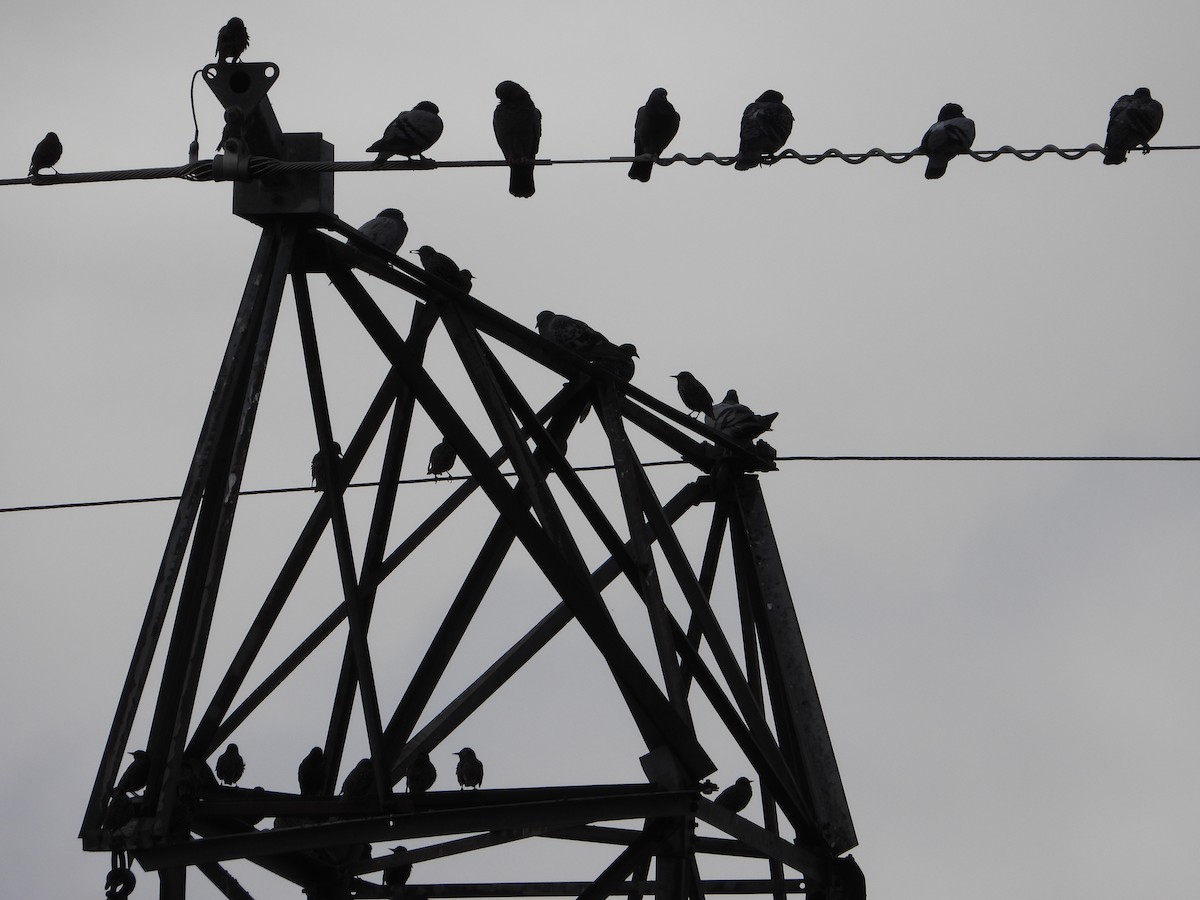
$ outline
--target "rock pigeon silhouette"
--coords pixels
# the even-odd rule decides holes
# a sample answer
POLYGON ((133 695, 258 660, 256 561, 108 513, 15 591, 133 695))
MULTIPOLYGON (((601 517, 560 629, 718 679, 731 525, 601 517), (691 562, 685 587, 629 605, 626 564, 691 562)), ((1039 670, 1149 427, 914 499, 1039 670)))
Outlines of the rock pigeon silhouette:
POLYGON ((713 398, 707 388, 690 372, 685 370, 671 377, 676 378, 678 392, 681 399, 690 412, 698 415, 713 416, 713 398))
POLYGON ((496 86, 495 93, 500 102, 495 109, 493 119, 495 137, 505 160, 510 163, 509 193, 514 197, 525 198, 531 197, 535 192, 533 160, 538 152, 542 130, 542 114, 534 104, 528 91, 514 81, 504 80, 496 86))
POLYGON ((425 794, 436 780, 437 771, 434 765, 431 761, 428 753, 422 752, 415 757, 407 773, 407 789, 410 793, 425 794))
POLYGON ((235 785, 245 771, 245 763, 239 752, 236 744, 230 743, 224 752, 218 757, 215 767, 215 774, 220 781, 227 785, 235 785))
POLYGON ((723 432, 733 440, 748 444, 772 428, 773 422, 778 415, 778 412, 762 415, 756 414, 748 407, 741 403, 735 390, 730 389, 720 403, 714 405, 712 412, 713 427, 723 432))
POLYGON ((361 226, 358 230, 373 243, 390 253, 395 254, 401 247, 408 233, 408 226, 401 211, 393 208, 387 208, 361 226))
POLYGON ((457 459, 456 452, 444 437, 431 451, 428 462, 427 475, 433 475, 436 481, 440 475, 447 474, 453 467, 457 459))
POLYGON ((451 258, 428 245, 423 246, 411 252, 418 255, 425 270, 448 284, 465 292, 469 292, 474 278, 469 271, 460 269, 451 258))
POLYGON ((636 367, 634 360, 638 358, 637 347, 631 343, 625 343, 618 345, 605 341, 590 352, 589 357, 591 361, 623 382, 629 382, 634 374, 636 367))
POLYGON ((637 112, 634 128, 634 157, 649 155, 651 159, 633 161, 628 174, 630 178, 642 182, 649 182, 654 168, 654 160, 658 159, 677 134, 680 123, 680 116, 668 99, 666 88, 654 88, 646 102, 637 112))
POLYGON ((582 321, 568 316, 556 314, 548 310, 544 310, 537 315, 537 330, 541 336, 588 359, 597 348, 609 343, 603 335, 582 321))
POLYGON ((37 144, 32 154, 29 172, 29 176, 35 176, 43 169, 48 168, 52 169, 61 158, 63 148, 59 138, 55 132, 48 132, 44 138, 37 144))
POLYGON ((456 768, 456 775, 461 789, 468 788, 477 789, 483 782, 483 765, 471 747, 465 747, 454 754, 460 758, 456 768))
POLYGON ((748 170, 764 162, 763 157, 774 154, 782 148, 790 135, 794 120, 791 110, 783 102, 783 94, 773 89, 762 93, 757 100, 748 105, 743 112, 740 129, 740 144, 734 168, 738 170, 748 170))
POLYGON ((367 148, 367 152, 377 153, 375 163, 382 163, 394 155, 403 155, 411 160, 413 156, 424 159, 423 153, 431 147, 440 137, 444 127, 437 105, 429 101, 421 101, 410 110, 403 111, 388 125, 380 139, 367 148))
POLYGON ((370 758, 362 758, 348 774, 344 780, 341 789, 340 794, 344 796, 364 796, 369 793, 374 785, 374 775, 370 758))
POLYGON ((748 806, 753 796, 753 792, 750 779, 743 777, 738 777, 734 783, 720 792, 713 802, 733 812, 740 812, 748 806))
POLYGON ((249 44, 249 35, 242 19, 238 17, 232 17, 219 30, 217 38, 215 54, 219 62, 223 62, 229 59, 235 62, 239 61, 249 44))
MULTIPOLYGON (((313 490, 317 492, 323 492, 329 489, 332 485, 326 484, 325 477, 325 471, 321 451, 318 451, 313 457, 311 463, 311 470, 313 490)), ((338 472, 342 458, 342 450, 338 442, 332 442, 332 449, 334 453, 332 464, 335 480, 339 477, 338 472)))
POLYGON ((951 158, 970 149, 975 139, 975 123, 964 115, 963 107, 955 103, 946 103, 939 112, 937 121, 925 132, 918 149, 928 156, 925 179, 940 179, 945 173, 951 158))
POLYGON ((301 795, 306 796, 318 795, 323 791, 326 774, 326 764, 323 749, 318 746, 314 746, 301 762, 297 772, 300 791, 301 795))
POLYGON ((1148 143, 1157 133, 1161 126, 1163 118, 1163 108, 1161 103, 1152 97, 1148 88, 1140 87, 1131 95, 1122 95, 1111 108, 1105 143, 1104 165, 1117 165, 1126 162, 1128 152, 1141 145, 1144 154, 1150 151, 1148 143))

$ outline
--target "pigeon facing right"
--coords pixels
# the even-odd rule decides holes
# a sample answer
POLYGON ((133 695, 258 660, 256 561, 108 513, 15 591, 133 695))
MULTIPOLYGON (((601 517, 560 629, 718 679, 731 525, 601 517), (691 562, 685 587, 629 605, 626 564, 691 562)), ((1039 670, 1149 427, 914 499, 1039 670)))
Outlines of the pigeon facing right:
POLYGON ((927 130, 918 149, 929 157, 924 177, 931 180, 941 178, 945 173, 951 157, 970 150, 975 138, 975 122, 965 116, 962 106, 955 103, 947 103, 940 110, 937 121, 927 130))
POLYGON ((666 89, 659 87, 652 91, 645 105, 639 108, 635 121, 634 132, 634 156, 639 157, 647 155, 653 158, 648 160, 636 160, 632 163, 628 174, 630 178, 644 183, 650 180, 654 166, 654 160, 658 159, 677 134, 680 124, 680 116, 668 99, 666 89))
POLYGON ((411 252, 417 254, 425 270, 437 278, 465 292, 469 292, 474 278, 469 271, 460 269, 451 258, 428 245, 423 246, 411 252))
POLYGON ((408 226, 401 211, 394 208, 388 208, 383 210, 376 216, 362 225, 359 230, 366 238, 389 253, 396 254, 401 247, 408 233, 408 226))
POLYGON ((367 152, 377 153, 375 163, 382 163, 394 155, 403 155, 411 160, 413 156, 424 159, 423 153, 431 147, 441 136, 444 126, 437 105, 429 101, 421 101, 410 110, 403 111, 388 125, 380 139, 367 148, 367 152))
POLYGON ((63 151, 63 147, 56 133, 48 132, 44 138, 38 143, 33 152, 28 175, 33 176, 38 174, 42 169, 54 167, 61 157, 63 151))
POLYGON ((242 19, 238 17, 232 17, 220 28, 218 33, 215 53, 219 62, 224 62, 229 59, 237 63, 249 45, 249 35, 242 19))
POLYGON ((1144 154, 1149 152, 1148 141, 1156 135, 1163 121, 1163 108, 1161 103, 1152 97, 1148 88, 1140 87, 1131 95, 1123 95, 1112 105, 1106 137, 1103 161, 1105 165, 1118 165, 1125 162, 1129 151, 1141 145, 1144 154))
POLYGON ((764 156, 773 155, 783 147, 791 133, 794 119, 790 108, 783 103, 783 95, 774 89, 764 92, 753 102, 746 107, 741 120, 739 149, 734 167, 737 170, 747 170, 762 164, 764 156))
POLYGON ((495 94, 500 101, 495 109, 493 119, 495 137, 505 159, 510 165, 509 192, 513 197, 528 198, 535 194, 534 173, 535 167, 533 163, 540 145, 542 114, 534 104, 528 91, 516 82, 505 80, 496 85, 495 94))
POLYGON ((713 412, 713 399, 707 388, 690 372, 685 370, 671 377, 676 378, 678 391, 681 399, 690 412, 698 415, 711 416, 713 412))
POLYGON ((743 777, 738 777, 734 783, 720 792, 713 802, 733 812, 740 812, 748 806, 753 796, 753 792, 750 779, 743 777))

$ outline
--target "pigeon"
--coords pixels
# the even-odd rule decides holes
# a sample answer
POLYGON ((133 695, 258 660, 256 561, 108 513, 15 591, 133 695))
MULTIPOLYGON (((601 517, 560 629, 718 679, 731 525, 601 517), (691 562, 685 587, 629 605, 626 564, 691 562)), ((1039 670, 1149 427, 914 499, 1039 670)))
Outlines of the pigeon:
MULTIPOLYGON (((406 884, 411 875, 413 867, 412 862, 402 862, 384 869, 382 882, 384 886, 391 888, 399 888, 406 884)), ((392 854, 406 854, 408 850, 403 846, 391 847, 392 854)))
POLYGON ((136 750, 131 752, 132 760, 118 780, 114 789, 115 793, 123 794, 136 793, 147 786, 150 764, 149 758, 144 750, 136 750))
POLYGON ((635 371, 634 359, 638 357, 636 345, 627 342, 616 346, 606 341, 590 352, 589 359, 600 368, 610 373, 623 382, 629 382, 635 371))
POLYGON ((500 102, 495 109, 493 119, 495 137, 505 160, 510 163, 509 193, 514 197, 529 198, 535 193, 533 161, 538 151, 541 134, 541 113, 534 104, 528 91, 514 81, 504 80, 496 86, 495 93, 500 102))
POLYGON ((323 749, 315 745, 301 762, 298 768, 298 779, 301 796, 311 796, 320 794, 324 788, 326 772, 326 764, 323 749))
POLYGON ((713 802, 733 812, 740 812, 748 806, 753 796, 753 792, 750 779, 743 777, 738 777, 734 783, 720 792, 713 802))
POLYGON ((1163 119, 1163 108, 1161 103, 1153 98, 1148 88, 1140 87, 1131 95, 1122 95, 1111 108, 1105 143, 1103 163, 1107 165, 1117 165, 1125 162, 1129 151, 1141 145, 1143 153, 1149 153, 1148 141, 1157 134, 1163 119))
POLYGON ((362 225, 359 230, 366 238, 389 253, 394 254, 400 249, 408 233, 408 226, 401 211, 393 208, 388 208, 381 211, 373 218, 362 225))
POLYGON ((556 314, 548 310, 544 310, 537 315, 537 328, 541 336, 586 358, 590 358, 592 353, 598 348, 609 343, 603 335, 580 320, 568 316, 556 314))
POLYGON ((456 768, 457 779, 460 785, 460 790, 468 787, 476 790, 483 782, 483 765, 471 748, 465 747, 454 754, 460 758, 456 768))
POLYGON ((690 372, 685 370, 671 377, 676 378, 679 395, 685 406, 693 413, 700 415, 711 416, 713 412, 713 399, 707 388, 690 372))
POLYGON ((411 793, 423 794, 427 792, 436 779, 436 769, 429 757, 428 753, 422 752, 415 757, 407 772, 407 790, 411 793))
POLYGON ((457 459, 456 452, 444 437, 431 451, 428 462, 427 475, 433 475, 436 481, 440 475, 448 473, 454 465, 457 459))
POLYGON ((38 143, 33 152, 28 174, 35 177, 42 169, 49 168, 53 170, 56 163, 60 160, 63 150, 62 144, 55 132, 48 132, 44 138, 38 143))
MULTIPOLYGON (((311 470, 314 491, 322 492, 331 487, 325 483, 325 471, 321 452, 319 451, 312 457, 311 470)), ((335 481, 338 477, 338 470, 342 457, 342 451, 339 442, 332 442, 332 448, 334 452, 333 470, 335 481)))
POLYGON ((730 389, 720 403, 714 405, 712 411, 713 427, 723 432, 732 439, 744 443, 749 443, 771 429, 774 420, 778 416, 777 412, 764 415, 755 414, 751 409, 740 402, 736 390, 730 389))
POLYGON ((340 791, 341 795, 350 797, 357 796, 363 796, 369 793, 374 785, 374 775, 371 760, 363 757, 348 774, 344 780, 340 791))
POLYGON ((634 124, 634 157, 651 156, 649 160, 636 160, 632 163, 628 174, 631 179, 643 182, 650 180, 654 166, 654 160, 658 159, 677 134, 680 123, 680 116, 668 99, 666 89, 659 87, 652 91, 645 105, 639 108, 634 124))
POLYGON ((793 124, 793 113, 783 102, 783 96, 779 91, 769 90, 762 93, 757 100, 745 107, 741 121, 739 149, 734 167, 738 170, 747 170, 759 166, 764 155, 774 154, 783 147, 791 132, 793 124))
POLYGON ((242 19, 238 17, 232 17, 218 32, 215 54, 220 63, 230 58, 233 62, 238 62, 249 45, 249 35, 242 19))
POLYGON ((245 771, 245 763, 239 752, 236 744, 230 743, 224 752, 218 757, 215 767, 215 773, 222 783, 229 785, 235 785, 245 771))
POLYGON ((418 255, 425 270, 448 284, 465 292, 469 292, 474 276, 467 270, 461 270, 451 258, 428 245, 423 246, 411 252, 418 255))
POLYGON ((964 115, 961 105, 954 103, 947 103, 940 110, 937 121, 925 132, 918 150, 928 156, 925 179, 940 179, 945 173, 951 158, 970 149, 975 139, 975 123, 964 115))
POLYGON ((424 159, 423 153, 431 147, 440 137, 444 127, 437 105, 429 101, 421 101, 410 110, 403 111, 388 125, 380 139, 367 148, 367 152, 378 153, 375 163, 382 163, 394 155, 404 155, 411 160, 413 156, 424 159))

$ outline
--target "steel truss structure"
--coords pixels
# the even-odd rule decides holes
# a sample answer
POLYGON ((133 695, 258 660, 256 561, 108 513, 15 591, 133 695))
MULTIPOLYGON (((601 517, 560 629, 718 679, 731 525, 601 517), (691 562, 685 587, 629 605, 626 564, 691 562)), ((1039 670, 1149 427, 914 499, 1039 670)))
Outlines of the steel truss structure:
MULTIPOLYGON (((757 474, 775 469, 770 457, 690 417, 372 243, 332 214, 332 175, 304 173, 271 184, 237 183, 234 210, 262 226, 262 234, 194 454, 84 818, 81 834, 85 850, 112 852, 122 876, 131 861, 158 875, 161 897, 182 898, 191 866, 229 898, 249 896, 223 863, 246 859, 319 900, 378 897, 654 896, 666 900, 701 900, 707 893, 862 897, 861 871, 845 853, 857 840, 757 474), (599 652, 644 747, 641 782, 397 792, 415 759, 444 742, 572 623, 599 652), (201 680, 268 357, 290 281, 326 485, 214 690, 201 692, 201 680), (326 712, 325 775, 316 794, 219 785, 208 762, 320 646, 344 641, 333 702, 326 712), (394 707, 383 708, 376 675, 383 636, 372 630, 373 614, 389 585, 407 584, 406 603, 421 595, 404 565, 470 497, 490 503, 495 523, 475 558, 465 559, 458 593, 437 612, 440 623, 394 707), (308 281, 316 273, 327 279, 386 362, 386 375, 338 461, 308 281), (545 838, 613 847, 609 863, 572 881, 383 884, 380 873, 433 859, 462 858, 508 843, 545 838), (460 658, 463 637, 513 552, 527 554, 558 604, 492 662, 460 658), (400 476, 416 410, 444 434, 469 474, 418 527, 393 535, 400 476), (258 684, 249 678, 323 535, 332 533, 342 593, 319 626, 285 653, 258 684), (715 764, 693 714, 699 697, 752 767, 763 825, 708 800, 715 764), (624 516, 613 520, 567 458, 568 441, 591 409, 611 449, 611 489, 624 516), (429 339, 442 328, 493 432, 472 428, 425 364, 429 339), (369 527, 356 547, 349 525, 345 493, 377 440, 384 446, 369 527), (158 653, 161 672, 144 742, 145 786, 138 792, 116 788, 158 653), (662 502, 630 435, 680 456, 695 476, 662 502), (605 596, 614 587, 633 592, 643 605, 653 658, 643 659, 617 626, 605 596), (361 794, 336 793, 356 709, 369 746, 370 789, 361 794), (500 361, 498 349, 565 378, 563 387, 535 405, 500 361), (706 881, 701 874, 705 854, 763 860, 763 878, 706 881), (364 273, 412 300, 404 335, 363 284, 364 273), (690 562, 675 526, 688 514, 704 516, 708 530, 698 568, 690 562), (448 702, 431 702, 453 663, 474 666, 475 679, 448 702), (727 547, 735 575, 733 596, 714 596, 718 562, 727 547), (607 556, 589 564, 569 521, 581 521, 607 556), (396 853, 374 846, 408 839, 426 843, 396 853), (717 615, 723 606, 740 626, 728 636, 717 615), (666 602, 668 591, 686 603, 682 619, 666 602), (698 836, 696 822, 705 822, 723 837, 698 836)), ((275 147, 281 158, 318 159, 332 151, 317 135, 282 135, 255 80, 258 64, 221 64, 205 77, 233 86, 248 78, 252 89, 233 92, 257 115, 250 141, 275 147)))

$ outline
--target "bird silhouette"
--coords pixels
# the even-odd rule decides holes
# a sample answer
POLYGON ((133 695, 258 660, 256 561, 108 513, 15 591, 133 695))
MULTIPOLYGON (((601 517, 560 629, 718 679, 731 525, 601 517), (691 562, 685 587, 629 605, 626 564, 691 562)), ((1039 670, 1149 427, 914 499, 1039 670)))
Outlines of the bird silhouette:
POLYGON ((320 746, 314 746, 301 762, 297 772, 300 791, 301 795, 306 796, 319 795, 324 789, 326 773, 326 763, 323 750, 320 746))
POLYGON ((556 344, 572 351, 586 358, 590 358, 591 353, 608 342, 603 335, 582 321, 571 317, 554 313, 548 310, 544 310, 537 315, 537 328, 540 335, 556 344))
POLYGON ((444 126, 437 105, 429 101, 420 101, 412 109, 400 112, 386 128, 382 137, 367 148, 367 152, 377 153, 375 163, 382 163, 394 155, 403 155, 411 160, 413 156, 424 159, 423 155, 441 136, 444 126))
POLYGON ((509 192, 513 197, 530 198, 535 192, 533 161, 538 152, 542 130, 542 114, 534 104, 528 91, 516 82, 505 80, 496 85, 495 94, 500 101, 494 111, 493 122, 495 137, 505 159, 510 165, 509 192))
POLYGON ((945 173, 951 158, 970 149, 975 139, 975 122, 965 116, 962 106, 956 103, 946 103, 939 112, 937 121, 926 131, 919 146, 919 150, 928 156, 925 178, 931 180, 941 178, 945 173))
POLYGON ((343 782, 340 792, 341 795, 350 797, 367 795, 374 786, 374 777, 372 765, 370 758, 362 758, 347 775, 343 782))
POLYGON ((782 148, 790 135, 794 120, 790 108, 784 104, 782 94, 774 90, 767 90, 745 108, 741 120, 739 149, 734 167, 738 170, 747 170, 759 165, 765 156, 774 154, 782 148))
POLYGON ((635 159, 632 163, 628 174, 631 179, 643 182, 650 180, 654 167, 654 160, 658 159, 677 134, 680 123, 680 116, 668 99, 666 88, 654 88, 646 102, 637 112, 634 128, 634 157, 648 156, 652 159, 635 159))
MULTIPOLYGON (((391 896, 399 896, 399 888, 406 884, 411 875, 413 867, 412 862, 401 862, 384 869, 382 882, 384 886, 393 889, 389 892, 391 896)), ((403 846, 391 847, 392 854, 406 854, 408 850, 403 846)))
POLYGON ((750 779, 743 777, 738 777, 734 783, 720 792, 713 802, 733 812, 740 812, 748 806, 753 796, 753 792, 750 779))
POLYGON ((55 132, 48 132, 44 138, 37 144, 32 154, 29 172, 29 176, 36 176, 42 169, 49 168, 57 172, 54 167, 60 159, 63 151, 63 147, 59 138, 55 132))
POLYGON ((720 403, 714 405, 712 411, 713 427, 723 432, 733 440, 743 443, 749 443, 771 429, 778 412, 762 415, 756 414, 748 407, 741 403, 735 390, 730 389, 720 403))
POLYGON ((1144 154, 1150 151, 1148 143, 1157 133, 1163 121, 1163 108, 1161 103, 1152 97, 1148 88, 1140 87, 1131 95, 1122 95, 1111 108, 1105 143, 1104 165, 1117 165, 1125 162, 1129 151, 1141 146, 1144 154))
POLYGON ((230 743, 224 752, 218 757, 215 767, 215 773, 222 783, 229 785, 235 785, 245 771, 245 763, 239 752, 236 744, 230 743))
POLYGON ((425 270, 448 284, 465 292, 469 292, 472 283, 473 277, 469 271, 460 269, 453 259, 428 245, 423 246, 410 252, 418 255, 425 270))
POLYGON ((478 759, 472 748, 466 747, 454 754, 460 758, 455 770, 460 789, 469 788, 476 789, 482 784, 484 771, 482 762, 478 759))
POLYGON ((150 764, 149 758, 144 750, 136 750, 129 753, 133 758, 116 783, 114 791, 123 794, 136 793, 147 786, 150 764))
POLYGON ((215 54, 218 60, 222 62, 229 59, 235 62, 239 61, 249 44, 249 35, 242 19, 238 17, 232 17, 219 30, 217 38, 215 54))
POLYGON ((692 413, 699 415, 711 416, 713 408, 713 399, 708 389, 690 372, 685 370, 673 376, 677 381, 677 387, 679 395, 685 406, 692 413))
POLYGON ((431 761, 428 753, 422 752, 417 755, 410 766, 407 775, 407 790, 411 793, 423 794, 427 792, 436 779, 437 772, 435 766, 431 761))
MULTIPOLYGON (((321 450, 313 456, 311 463, 311 472, 314 491, 321 492, 328 490, 332 485, 326 484, 324 467, 321 450)), ((340 477, 338 472, 342 458, 342 451, 339 442, 332 442, 331 446, 334 453, 332 464, 333 473, 335 481, 340 477)))
POLYGON ((606 341, 591 350, 588 358, 599 367, 624 382, 629 382, 634 374, 636 367, 634 360, 638 355, 636 346, 631 343, 623 343, 618 346, 606 341))
POLYGON ((447 474, 455 464, 457 457, 454 449, 444 437, 431 451, 428 462, 427 475, 433 475, 436 481, 439 475, 447 474))
POLYGON ((359 230, 366 238, 389 253, 396 254, 401 247, 408 233, 408 226, 401 211, 394 208, 388 208, 380 211, 378 215, 364 223, 359 230))

